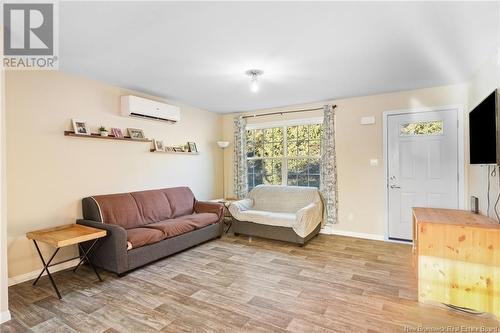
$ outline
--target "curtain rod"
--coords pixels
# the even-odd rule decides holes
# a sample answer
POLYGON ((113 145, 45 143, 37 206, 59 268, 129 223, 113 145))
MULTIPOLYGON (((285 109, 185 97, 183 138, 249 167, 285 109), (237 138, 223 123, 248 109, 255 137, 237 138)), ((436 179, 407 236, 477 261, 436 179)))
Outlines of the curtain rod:
MULTIPOLYGON (((323 107, 319 107, 321 108, 302 109, 298 110, 284 111, 278 112, 274 112, 262 114, 256 114, 243 116, 242 118, 252 118, 265 116, 274 115, 281 115, 291 113, 305 112, 322 110, 325 108, 323 107)), ((332 107, 334 110, 337 106, 338 105, 333 105, 332 107)))

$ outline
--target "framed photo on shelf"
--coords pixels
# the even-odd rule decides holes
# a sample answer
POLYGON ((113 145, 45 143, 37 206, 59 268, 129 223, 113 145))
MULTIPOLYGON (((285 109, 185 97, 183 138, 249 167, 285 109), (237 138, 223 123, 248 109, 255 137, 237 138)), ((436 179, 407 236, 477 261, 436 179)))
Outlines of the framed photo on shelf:
POLYGON ((155 138, 154 143, 154 147, 155 151, 161 151, 161 152, 165 151, 165 149, 163 141, 159 140, 156 140, 155 138))
POLYGON ((138 129, 128 128, 127 130, 129 135, 131 139, 137 140, 141 140, 145 139, 144 131, 142 129, 138 129))
POLYGON ((197 148, 195 142, 188 142, 189 152, 197 152, 197 148))
POLYGON ((76 119, 72 119, 72 122, 74 133, 78 135, 91 135, 90 130, 88 129, 86 121, 76 119))
POLYGON ((124 138, 124 136, 121 129, 119 128, 111 128, 111 134, 116 138, 124 138))

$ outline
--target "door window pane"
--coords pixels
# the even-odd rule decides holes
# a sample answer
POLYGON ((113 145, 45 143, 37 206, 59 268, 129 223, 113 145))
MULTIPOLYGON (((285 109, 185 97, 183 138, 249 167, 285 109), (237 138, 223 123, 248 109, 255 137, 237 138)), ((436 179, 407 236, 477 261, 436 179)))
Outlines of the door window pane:
POLYGON ((427 121, 425 122, 421 122, 405 123, 400 126, 400 135, 403 136, 431 135, 443 135, 443 121, 427 121))

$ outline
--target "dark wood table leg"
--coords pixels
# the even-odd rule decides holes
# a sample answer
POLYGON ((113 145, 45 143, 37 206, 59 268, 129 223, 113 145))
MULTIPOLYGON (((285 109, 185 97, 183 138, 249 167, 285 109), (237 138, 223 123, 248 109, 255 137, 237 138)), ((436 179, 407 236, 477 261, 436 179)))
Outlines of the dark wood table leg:
POLYGON ((45 261, 39 248, 36 241, 34 239, 33 241, 34 243, 40 258, 44 266, 43 270, 41 272, 37 278, 33 283, 33 285, 35 285, 43 274, 44 271, 46 271, 50 281, 59 299, 63 299, 62 298, 58 289, 48 269, 50 264, 59 250, 59 248, 57 248, 46 264, 45 261))

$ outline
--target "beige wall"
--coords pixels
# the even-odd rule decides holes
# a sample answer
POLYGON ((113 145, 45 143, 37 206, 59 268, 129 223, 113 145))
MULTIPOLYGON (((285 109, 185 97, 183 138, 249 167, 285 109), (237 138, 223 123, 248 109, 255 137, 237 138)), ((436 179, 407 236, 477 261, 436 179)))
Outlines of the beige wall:
MULTIPOLYGON (((472 110, 475 106, 491 93, 496 88, 500 87, 500 69, 496 57, 491 57, 487 63, 485 63, 475 76, 471 80, 469 84, 469 107, 468 111, 472 110)), ((488 166, 471 165, 469 168, 469 194, 479 198, 479 205, 481 213, 486 215, 487 211, 488 166)), ((497 167, 497 172, 495 177, 491 177, 491 190, 490 194, 491 206, 489 216, 496 218, 493 207, 499 192, 499 179, 500 173, 497 167)), ((468 121, 468 112, 467 119, 468 121)))
POLYGON ((7 226, 6 203, 6 165, 5 158, 6 144, 5 104, 4 75, 4 71, 2 68, 0 71, 0 323, 9 319, 8 303, 7 270, 7 226))
MULTIPOLYGON (((74 222, 81 214, 80 198, 90 195, 185 185, 190 186, 199 199, 208 199, 221 196, 221 153, 215 143, 222 135, 221 115, 179 104, 182 110, 181 121, 174 125, 119 116, 120 96, 127 94, 144 95, 82 78, 57 72, 45 71, 36 72, 19 71, 6 73, 8 204, 8 268, 10 277, 34 271, 41 267, 33 245, 24 237, 27 231, 74 222), (85 119, 95 129, 99 126, 127 128, 143 128, 147 137, 161 139, 168 145, 179 145, 193 140, 202 154, 196 156, 149 153, 150 145, 146 143, 126 142, 67 137, 63 136, 63 131, 70 129, 71 118, 85 119)), ((43 251, 48 254, 48 248, 43 251)), ((61 256, 68 255, 68 251, 61 256)))
MULTIPOLYGON (((393 93, 344 99, 320 103, 286 107, 285 109, 295 109, 317 107, 329 102, 337 105, 336 127, 339 197, 339 222, 334 229, 341 232, 361 233, 382 236, 386 234, 386 227, 384 205, 384 179, 382 115, 384 111, 459 104, 465 108, 467 104, 468 88, 466 84, 456 85, 423 89, 393 93), (376 116, 376 125, 360 125, 360 118, 364 116, 376 116), (370 166, 369 159, 378 159, 380 164, 376 167, 370 166)), ((232 196, 233 177, 232 168, 233 150, 229 149, 225 151, 226 189, 227 196, 232 196)), ((224 139, 233 142, 232 131, 234 114, 224 116, 223 124, 224 130, 224 139)), ((250 119, 249 122, 256 121, 264 122, 283 119, 291 119, 291 115, 250 119)), ((321 112, 316 113, 292 114, 294 118, 321 116, 321 112)), ((260 110, 259 112, 279 111, 280 109, 260 110)))

